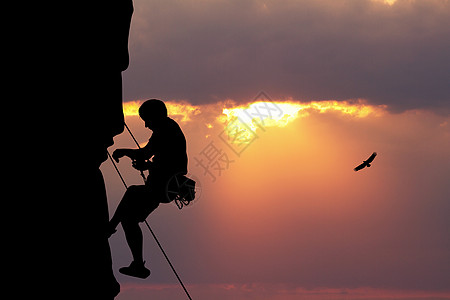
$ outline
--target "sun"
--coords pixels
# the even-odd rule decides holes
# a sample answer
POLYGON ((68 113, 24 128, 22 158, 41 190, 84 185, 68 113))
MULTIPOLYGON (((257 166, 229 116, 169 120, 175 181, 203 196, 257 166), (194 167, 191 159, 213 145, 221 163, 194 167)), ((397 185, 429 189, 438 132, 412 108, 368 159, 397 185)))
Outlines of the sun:
POLYGON ((239 142, 251 141, 253 136, 257 135, 258 130, 265 130, 271 127, 285 127, 293 121, 299 118, 307 117, 311 113, 319 113, 336 112, 356 118, 364 118, 370 115, 381 113, 382 109, 367 104, 362 100, 358 100, 353 102, 332 100, 326 101, 321 101, 303 102, 290 100, 288 101, 260 101, 224 108, 221 115, 217 117, 218 121, 225 125, 225 131, 228 136, 235 136, 238 132, 240 136, 239 142))
POLYGON ((373 0, 371 1, 377 2, 381 2, 385 4, 390 6, 394 5, 397 1, 398 0, 373 0))
MULTIPOLYGON (((351 118, 364 118, 370 115, 381 115, 386 107, 369 105, 366 101, 360 99, 352 101, 343 101, 331 100, 304 102, 297 100, 289 99, 291 100, 255 101, 242 104, 238 104, 232 100, 217 103, 213 105, 193 105, 184 101, 166 101, 169 116, 178 122, 185 123, 189 123, 196 119, 196 115, 203 114, 214 117, 204 124, 206 128, 210 129, 215 127, 214 123, 223 126, 225 135, 233 141, 241 144, 250 143, 260 132, 272 127, 276 127, 280 128, 285 127, 297 119, 306 117, 314 113, 322 114, 331 112, 343 114, 351 118)), ((140 100, 124 102, 124 114, 126 117, 133 116, 138 116, 138 110, 140 106, 144 101, 140 100)))

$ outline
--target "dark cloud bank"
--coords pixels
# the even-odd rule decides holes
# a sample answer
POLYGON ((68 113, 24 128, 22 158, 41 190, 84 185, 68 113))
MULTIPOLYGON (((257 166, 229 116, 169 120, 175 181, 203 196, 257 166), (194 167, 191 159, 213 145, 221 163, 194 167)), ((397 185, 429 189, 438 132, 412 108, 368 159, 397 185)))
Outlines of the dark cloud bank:
POLYGON ((419 1, 399 0, 392 6, 368 0, 347 0, 313 1, 302 0, 272 1, 135 1, 135 10, 130 41, 131 65, 124 77, 125 100, 159 97, 166 99, 185 99, 195 104, 227 99, 250 101, 259 91, 264 90, 273 98, 284 99, 291 97, 300 100, 345 99, 364 98, 375 104, 387 104, 394 110, 425 108, 450 111, 450 1, 438 0, 419 1))

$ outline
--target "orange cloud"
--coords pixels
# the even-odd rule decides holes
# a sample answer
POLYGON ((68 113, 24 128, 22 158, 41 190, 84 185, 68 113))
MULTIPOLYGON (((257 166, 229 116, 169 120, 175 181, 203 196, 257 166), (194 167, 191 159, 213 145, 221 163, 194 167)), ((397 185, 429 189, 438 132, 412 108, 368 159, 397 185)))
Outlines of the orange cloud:
POLYGON ((374 2, 382 2, 382 3, 390 6, 394 5, 397 1, 398 0, 371 0, 374 2))
MULTIPOLYGON (((215 117, 217 121, 225 124, 237 118, 242 122, 254 129, 261 126, 268 127, 284 127, 295 119, 308 116, 312 112, 324 113, 333 111, 357 118, 364 118, 370 116, 380 116, 387 107, 383 105, 376 106, 370 105, 365 101, 360 99, 356 101, 338 101, 334 100, 303 102, 293 99, 285 101, 280 100, 272 101, 256 101, 243 104, 238 104, 231 100, 220 102, 213 105, 193 105, 185 101, 166 101, 169 116, 178 118, 178 121, 184 122, 191 121, 193 116, 212 112, 219 115, 215 117)), ((124 102, 124 112, 125 116, 138 116, 138 110, 143 100, 124 102)), ((205 124, 208 128, 212 127, 211 123, 205 124)))
POLYGON ((222 114, 216 119, 225 124, 233 123, 233 126, 227 129, 232 130, 227 134, 231 135, 238 131, 244 132, 250 130, 254 132, 258 129, 263 129, 269 127, 284 127, 298 118, 306 117, 313 112, 321 113, 332 112, 337 112, 355 118, 364 118, 370 116, 379 116, 383 114, 386 106, 375 106, 367 104, 364 100, 358 100, 354 102, 346 101, 338 101, 334 100, 322 101, 303 102, 292 100, 286 101, 258 101, 240 105, 224 108, 222 114), (240 122, 235 122, 234 123, 236 119, 240 122))
MULTIPOLYGON (((191 116, 196 115, 200 112, 200 106, 194 106, 188 103, 183 101, 179 102, 171 101, 167 101, 166 104, 167 109, 170 116, 177 119, 177 121, 184 122, 191 120, 191 116)), ((139 116, 138 111, 141 104, 146 100, 136 100, 134 101, 124 102, 123 109, 125 116, 139 116)))
MULTIPOLYGON (((257 130, 264 130, 270 127, 277 127, 281 128, 286 126, 298 118, 304 118, 313 113, 318 113, 320 114, 332 112, 338 113, 351 118, 365 118, 371 116, 379 117, 385 113, 386 105, 371 106, 364 100, 360 99, 353 101, 339 101, 333 100, 304 102, 291 99, 283 101, 282 100, 268 101, 255 101, 242 104, 238 104, 232 100, 227 100, 213 104, 193 105, 185 101, 166 101, 169 116, 181 123, 189 122, 196 118, 202 121, 207 129, 213 129, 214 123, 224 128, 224 133, 229 137, 235 137, 238 133, 240 138, 234 142, 240 143, 249 143, 257 130)), ((138 109, 144 100, 137 100, 124 103, 124 112, 125 116, 138 116, 138 109)), ((207 138, 211 134, 206 134, 207 138)))

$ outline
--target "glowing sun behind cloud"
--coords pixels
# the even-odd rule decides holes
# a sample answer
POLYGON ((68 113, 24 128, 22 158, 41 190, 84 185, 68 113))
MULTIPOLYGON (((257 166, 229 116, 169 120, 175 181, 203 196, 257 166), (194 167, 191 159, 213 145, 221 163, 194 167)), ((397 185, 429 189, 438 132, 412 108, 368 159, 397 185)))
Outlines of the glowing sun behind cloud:
MULTIPOLYGON (((385 107, 383 106, 377 107, 366 104, 363 100, 359 100, 353 103, 346 101, 339 102, 334 100, 326 101, 316 101, 305 103, 292 100, 287 101, 258 101, 238 106, 223 109, 223 114, 216 119, 225 124, 229 124, 233 122, 232 128, 228 128, 234 132, 227 132, 231 135, 236 133, 236 130, 243 132, 250 130, 255 133, 258 129, 263 130, 269 127, 284 127, 296 119, 308 116, 313 111, 323 113, 330 111, 340 112, 342 114, 357 118, 364 118, 370 115, 380 115, 385 107)), ((251 140, 249 135, 248 140, 251 140)))
MULTIPOLYGON (((299 118, 304 118, 313 113, 323 114, 329 112, 333 112, 341 114, 349 118, 365 118, 369 116, 381 116, 385 111, 386 107, 382 105, 378 106, 369 105, 366 101, 361 99, 348 101, 339 101, 333 100, 321 101, 303 102, 296 100, 291 99, 283 101, 279 100, 269 101, 271 100, 264 101, 258 100, 242 104, 238 104, 232 100, 223 101, 213 104, 208 104, 197 106, 184 101, 165 101, 169 116, 178 122, 186 124, 198 119, 202 119, 202 125, 211 131, 214 127, 222 128, 224 136, 233 143, 242 145, 251 143, 258 134, 258 132, 263 132, 268 128, 273 127, 282 128, 299 118)), ((127 117, 134 116, 138 116, 138 109, 145 100, 137 100, 124 103, 124 112, 127 117)), ((208 138, 212 135, 208 133, 204 136, 208 138)))
MULTIPOLYGON (((234 123, 233 130, 248 131, 256 132, 258 130, 264 130, 269 127, 284 127, 296 119, 306 117, 312 112, 324 113, 332 111, 341 113, 350 117, 359 118, 364 118, 370 115, 378 116, 384 113, 385 106, 375 106, 367 104, 364 100, 359 99, 355 101, 337 101, 333 100, 321 101, 303 102, 291 99, 286 101, 277 100, 275 101, 256 101, 243 104, 237 104, 231 100, 211 105, 196 106, 184 101, 166 101, 169 116, 180 122, 188 122, 200 114, 205 114, 210 115, 214 119, 204 125, 210 129, 214 126, 214 121, 226 126, 227 124, 234 123)), ((124 112, 125 116, 138 116, 138 109, 144 100, 137 100, 124 103, 124 112)))
POLYGON ((381 2, 385 4, 390 6, 394 5, 397 1, 398 0, 373 0, 371 1, 377 2, 381 2))

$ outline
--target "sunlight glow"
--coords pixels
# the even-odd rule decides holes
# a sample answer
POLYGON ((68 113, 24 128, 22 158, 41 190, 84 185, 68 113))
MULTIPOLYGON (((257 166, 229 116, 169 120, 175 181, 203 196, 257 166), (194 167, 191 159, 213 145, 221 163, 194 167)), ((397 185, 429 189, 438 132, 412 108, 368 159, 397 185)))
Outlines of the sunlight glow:
MULTIPOLYGON (((184 101, 178 102, 167 101, 165 103, 168 111, 168 115, 173 118, 180 122, 190 121, 192 115, 196 115, 200 113, 200 109, 198 106, 194 106, 184 101)), ((142 100, 138 100, 134 101, 125 102, 123 106, 124 116, 139 116, 138 112, 139 108, 144 101, 142 100)))
MULTIPOLYGON (((211 129, 215 127, 214 123, 223 126, 225 134, 233 141, 241 144, 250 143, 257 135, 257 131, 264 131, 270 127, 276 127, 281 128, 286 126, 296 119, 306 117, 311 114, 336 113, 341 114, 350 118, 364 118, 368 116, 379 116, 384 112, 385 106, 376 106, 368 105, 364 100, 346 101, 338 101, 334 100, 305 102, 289 99, 291 100, 263 101, 257 101, 244 104, 238 104, 231 100, 226 101, 213 104, 208 104, 196 106, 184 101, 165 101, 169 116, 179 122, 184 123, 194 120, 198 114, 203 114, 211 116, 211 121, 204 124, 206 128, 211 129)), ((138 116, 138 110, 143 100, 124 102, 124 112, 125 116, 138 116)), ((207 138, 211 135, 207 133, 207 138)))
POLYGON ((382 3, 390 6, 394 5, 397 1, 398 0, 373 0, 371 1, 380 2, 384 2, 382 3))
POLYGON ((137 116, 139 115, 138 112, 140 105, 144 102, 139 100, 137 101, 133 101, 125 102, 123 105, 123 111, 125 116, 137 116))
POLYGON ((297 118, 303 118, 314 112, 318 113, 337 112, 355 118, 364 118, 370 115, 380 115, 384 106, 377 107, 368 105, 364 101, 360 100, 354 102, 329 100, 331 101, 316 101, 305 103, 291 100, 289 101, 259 101, 243 105, 223 109, 223 114, 216 119, 226 125, 225 130, 228 136, 233 136, 240 135, 239 141, 243 142, 247 141, 250 142, 258 129, 263 130, 269 127, 284 127, 297 118))

